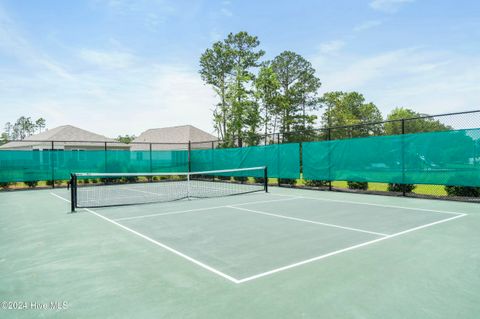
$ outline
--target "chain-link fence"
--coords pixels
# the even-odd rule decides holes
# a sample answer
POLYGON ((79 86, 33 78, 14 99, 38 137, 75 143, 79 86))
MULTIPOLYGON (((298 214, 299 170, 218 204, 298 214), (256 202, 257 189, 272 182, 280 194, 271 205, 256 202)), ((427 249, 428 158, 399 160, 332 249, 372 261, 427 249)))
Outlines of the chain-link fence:
MULTIPOLYGON (((136 161, 145 161, 147 171, 154 171, 160 168, 154 165, 156 151, 186 151, 188 155, 185 161, 190 171, 191 167, 190 151, 195 150, 204 150, 213 149, 289 143, 300 143, 300 149, 303 142, 320 141, 330 141, 378 136, 401 135, 432 132, 475 129, 480 128, 480 110, 474 111, 422 116, 388 121, 315 129, 304 131, 262 134, 249 141, 254 141, 251 145, 239 138, 233 138, 228 141, 217 140, 182 143, 165 143, 133 142, 128 144, 112 141, 37 141, 33 140, 11 141, 0 149, 8 149, 52 152, 56 156, 46 156, 47 152, 37 155, 43 157, 42 165, 52 166, 52 173, 46 184, 53 187, 63 185, 65 181, 58 180, 53 169, 55 161, 62 161, 62 151, 78 151, 78 157, 82 158, 82 152, 89 150, 105 150, 105 166, 107 170, 109 151, 135 151, 136 161)), ((365 182, 338 180, 328 180, 320 181, 300 179, 295 180, 287 179, 272 179, 271 183, 293 187, 338 191, 416 197, 437 198, 470 201, 480 201, 480 187, 448 186, 448 181, 441 185, 421 184, 398 184, 375 182, 365 182)), ((300 174, 303 170, 302 159, 300 155, 300 174)), ((478 163, 480 155, 472 160, 478 163)))

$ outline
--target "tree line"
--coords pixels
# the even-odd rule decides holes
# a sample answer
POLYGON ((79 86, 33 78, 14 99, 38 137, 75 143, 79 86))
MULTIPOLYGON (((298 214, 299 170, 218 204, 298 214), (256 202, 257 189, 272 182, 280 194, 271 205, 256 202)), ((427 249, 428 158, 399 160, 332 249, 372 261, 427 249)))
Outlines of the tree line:
MULTIPOLYGON (((248 145, 257 145, 262 137, 274 133, 281 133, 284 142, 295 141, 307 141, 318 137, 315 128, 318 119, 314 111, 325 109, 319 122, 322 128, 384 121, 382 114, 374 103, 365 101, 364 96, 357 92, 344 92, 338 91, 319 94, 321 83, 312 64, 298 53, 290 51, 283 51, 271 60, 262 60, 266 52, 260 48, 259 38, 242 31, 235 34, 231 33, 222 41, 217 41, 201 55, 199 72, 203 81, 212 87, 218 98, 213 110, 213 123, 219 139, 224 141, 222 146, 227 147, 238 145, 239 140, 248 145)), ((359 127, 355 133, 337 130, 331 138, 339 138, 385 134, 399 134, 397 123, 359 127)), ((423 131, 442 130, 448 128, 437 120, 427 119, 418 120, 408 128, 410 133, 423 131)), ((387 116, 387 120, 417 117, 421 114, 407 108, 396 108, 387 116)))
POLYGON ((41 133, 46 127, 46 120, 41 117, 33 121, 31 117, 21 116, 14 123, 8 122, 4 125, 4 130, 0 137, 0 144, 12 140, 22 140, 34 134, 41 133))

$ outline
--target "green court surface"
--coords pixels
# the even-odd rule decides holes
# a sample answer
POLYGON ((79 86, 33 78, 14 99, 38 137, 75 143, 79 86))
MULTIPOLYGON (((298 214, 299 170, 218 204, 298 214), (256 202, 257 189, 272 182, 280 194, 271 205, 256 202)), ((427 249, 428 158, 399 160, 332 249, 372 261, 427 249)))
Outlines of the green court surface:
POLYGON ((257 193, 228 197, 117 207, 82 209, 70 214, 69 194, 67 189, 0 192, 0 318, 33 318, 38 317, 77 318, 479 318, 480 311, 480 205, 468 203, 303 190, 271 187, 269 193, 257 193), (51 302, 66 303, 64 309, 31 309, 51 302), (26 305, 26 309, 6 309, 26 305))

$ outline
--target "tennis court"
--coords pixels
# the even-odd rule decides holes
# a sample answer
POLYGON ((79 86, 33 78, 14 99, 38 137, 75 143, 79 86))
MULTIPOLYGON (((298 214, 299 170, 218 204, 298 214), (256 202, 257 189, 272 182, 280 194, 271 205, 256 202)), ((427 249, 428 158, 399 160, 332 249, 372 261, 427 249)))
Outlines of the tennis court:
MULTIPOLYGON (((53 301, 67 301, 68 309, 6 312, 9 316, 30 318, 34 315, 66 317, 119 317, 290 318, 294 317, 317 318, 450 318, 454 317, 475 318, 480 309, 476 301, 480 291, 480 245, 478 205, 469 203, 337 193, 270 187, 267 192, 260 186, 236 185, 235 191, 245 193, 231 197, 222 192, 218 197, 121 206, 90 208, 78 208, 71 214, 71 193, 65 189, 9 192, 0 193, 1 225, 0 296, 19 301, 45 303, 53 301), (252 193, 248 187, 257 187, 252 193)), ((115 195, 121 198, 148 194, 151 189, 135 183, 136 188, 124 187, 115 195)), ((107 188, 95 200, 108 200, 113 186, 85 186, 83 190, 107 188)), ((188 192, 203 192, 208 187, 192 180, 188 192)), ((177 181, 176 185, 184 185, 186 181, 177 181)))

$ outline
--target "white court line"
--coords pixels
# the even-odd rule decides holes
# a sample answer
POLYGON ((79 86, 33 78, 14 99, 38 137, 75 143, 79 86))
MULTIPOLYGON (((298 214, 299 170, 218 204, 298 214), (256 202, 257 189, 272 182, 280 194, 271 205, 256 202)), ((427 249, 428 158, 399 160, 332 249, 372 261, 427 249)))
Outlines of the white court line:
POLYGON ((218 206, 202 208, 192 209, 179 211, 175 211, 162 213, 153 214, 136 216, 119 218, 113 220, 118 221, 130 220, 148 218, 159 216, 169 215, 180 214, 191 212, 201 211, 208 210, 212 210, 227 207, 224 205, 222 206, 218 206))
POLYGON ((235 205, 227 206, 227 207, 250 212, 279 218, 297 221, 307 223, 315 224, 330 227, 359 232, 366 233, 370 234, 384 237, 389 235, 387 234, 376 232, 361 229, 343 226, 332 224, 319 222, 305 219, 298 218, 287 216, 270 213, 262 211, 248 209, 239 207, 235 207, 235 205))
MULTIPOLYGON (((136 231, 113 220, 106 217, 92 210, 87 208, 82 208, 90 213, 111 223, 144 239, 169 251, 201 267, 222 277, 237 284, 240 282, 237 279, 222 272, 199 261, 170 247, 162 243, 151 238, 136 231)), ((71 202, 70 201, 54 193, 50 193, 50 194, 67 202, 71 202)))
POLYGON ((239 283, 239 280, 220 271, 197 260, 170 247, 164 244, 149 237, 138 232, 111 219, 110 219, 87 208, 83 208, 92 214, 109 222, 142 238, 169 251, 197 265, 228 280, 237 284, 239 283))
POLYGON ((56 197, 69 203, 71 202, 71 201, 65 198, 54 193, 50 192, 50 194, 56 197))
MULTIPOLYGON (((390 208, 395 208, 407 210, 420 211, 440 213, 458 215, 464 215, 463 213, 448 211, 438 210, 419 208, 405 207, 403 206, 389 205, 373 203, 361 202, 342 200, 328 199, 324 198, 320 198, 301 196, 295 196, 296 198, 305 199, 309 199, 323 201, 327 201, 345 203, 374 206, 390 208)), ((278 196, 287 197, 291 197, 291 195, 276 194, 270 193, 271 195, 278 196)))
MULTIPOLYGON (((113 219, 117 221, 128 220, 147 218, 149 218, 159 216, 170 215, 186 213, 191 212, 208 210, 213 209, 227 208, 230 206, 226 205, 220 205, 222 206, 217 206, 201 208, 185 210, 160 213, 144 215, 128 217, 113 219)), ((278 202, 282 201, 293 200, 297 198, 287 198, 289 199, 273 200, 255 201, 236 204, 234 204, 240 206, 244 205, 247 205, 261 203, 278 202)))
MULTIPOLYGON (((250 281, 296 267, 339 254, 376 243, 388 239, 392 238, 412 232, 463 217, 468 215, 463 213, 459 213, 455 216, 434 222, 409 229, 390 235, 355 245, 319 256, 315 257, 295 263, 251 276, 240 279, 237 279, 211 267, 170 247, 148 237, 101 215, 89 209, 84 209, 89 212, 128 231, 157 245, 177 255, 190 261, 195 264, 220 276, 236 284, 239 284, 250 281)), ((49 193, 56 197, 69 203, 70 201, 53 193, 49 193)))
POLYGON ((263 277, 289 269, 296 267, 326 258, 331 256, 340 254, 349 251, 385 240, 418 230, 449 221, 462 217, 466 216, 466 214, 459 214, 459 215, 424 225, 409 229, 404 231, 366 242, 352 246, 329 253, 309 259, 305 260, 285 266, 277 268, 272 270, 248 277, 240 279, 237 283, 242 283, 263 277))

